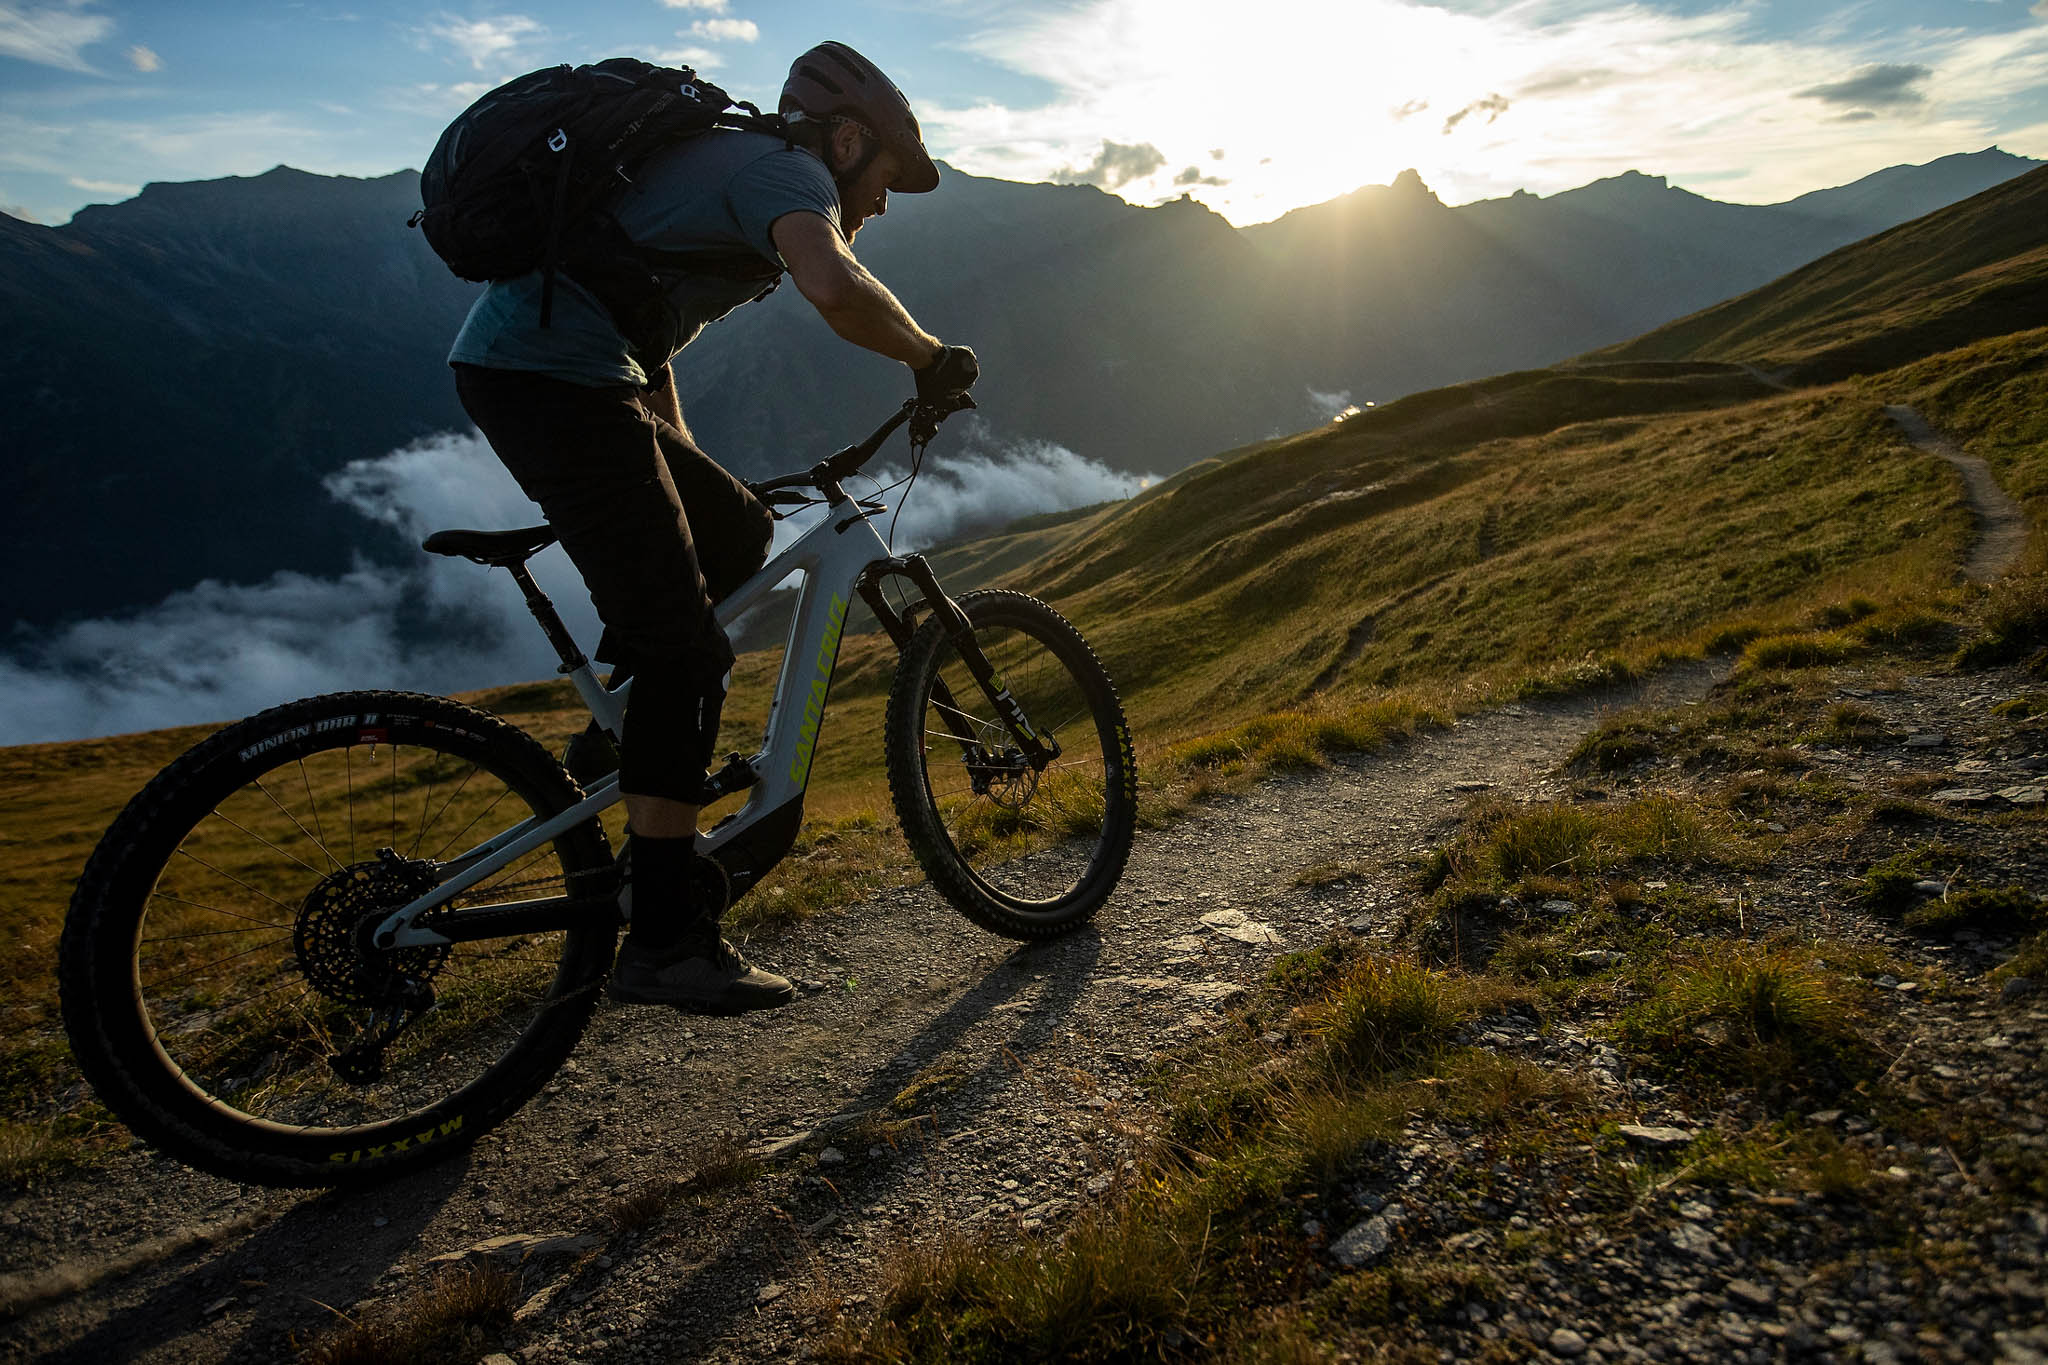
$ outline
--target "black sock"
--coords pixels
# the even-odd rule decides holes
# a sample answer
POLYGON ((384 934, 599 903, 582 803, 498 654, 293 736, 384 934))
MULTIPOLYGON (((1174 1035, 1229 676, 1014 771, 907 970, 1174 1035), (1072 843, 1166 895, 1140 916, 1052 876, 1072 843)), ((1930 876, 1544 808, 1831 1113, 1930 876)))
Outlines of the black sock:
POLYGON ((628 941, 647 950, 663 950, 680 942, 697 917, 691 877, 695 862, 694 836, 652 838, 636 834, 631 837, 632 916, 628 941))

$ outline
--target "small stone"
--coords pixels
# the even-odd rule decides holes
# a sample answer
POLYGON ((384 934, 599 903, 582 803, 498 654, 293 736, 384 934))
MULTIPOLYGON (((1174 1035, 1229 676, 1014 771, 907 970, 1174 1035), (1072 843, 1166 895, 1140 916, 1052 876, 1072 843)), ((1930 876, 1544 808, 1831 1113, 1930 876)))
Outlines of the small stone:
POLYGON ((1942 896, 1946 894, 1948 889, 1947 883, 1943 881, 1927 880, 1921 880, 1914 883, 1914 891, 1920 894, 1930 896, 1942 896))
POLYGON ((1938 803, 1966 806, 1985 805, 1993 799, 1991 792, 1983 789, 1958 787, 1944 789, 1934 792, 1929 799, 1938 803))
POLYGON ((1113 1176, 1108 1173, 1100 1173, 1091 1177, 1084 1182, 1084 1187, 1089 1194, 1098 1196, 1107 1192, 1113 1184, 1113 1176))
POLYGON ((1730 1280, 1726 1287, 1728 1294, 1732 1297, 1759 1309, 1770 1307, 1774 1301, 1775 1295, 1770 1288, 1745 1279, 1730 1280))
POLYGON ((2022 976, 2014 976, 2007 979, 2001 987, 2001 999, 2007 1002, 2018 1001, 2032 994, 2036 988, 2036 983, 2029 978, 2022 976))
POLYGON ((517 1365, 512 1357, 502 1352, 497 1352, 482 1357, 476 1365, 517 1365))
POLYGON ((428 1265, 451 1264, 467 1260, 482 1260, 509 1266, 520 1265, 543 1257, 578 1255, 595 1248, 600 1242, 593 1234, 546 1233, 507 1234, 486 1239, 461 1250, 440 1254, 429 1259, 428 1265))
POLYGON ((1946 734, 1930 732, 1909 735, 1904 741, 1904 747, 1918 749, 1931 749, 1944 747, 1948 743, 1946 734))
POLYGON ((1201 922, 1223 936, 1249 944, 1278 944, 1281 938, 1269 925, 1251 920, 1240 910, 1224 909, 1210 912, 1201 916, 1201 922))
POLYGON ((1626 1124, 1619 1126, 1618 1130, 1623 1136, 1636 1143, 1655 1148, 1665 1148, 1682 1146, 1691 1142, 1695 1135, 1689 1130, 1670 1126, 1626 1124))
POLYGON ((1246 988, 1236 983, 1221 981, 1188 982, 1184 987, 1185 992, 1201 1003, 1212 1006, 1221 1006, 1246 994, 1246 988))
POLYGON ((202 1311, 203 1316, 210 1317, 218 1315, 234 1304, 236 1300, 234 1296, 227 1296, 216 1300, 205 1307, 202 1311))
POLYGON ((1542 902, 1538 908, 1544 913, 1555 916, 1566 916, 1576 913, 1578 908, 1572 901, 1560 899, 1553 899, 1542 902))
POLYGON ((1996 795, 2015 806, 2037 806, 2048 802, 2048 785, 2027 785, 2004 788, 1998 791, 1996 795))
POLYGON ((1818 1126, 1831 1126, 1841 1120, 1844 1115, 1844 1111, 1839 1109, 1825 1109, 1808 1113, 1808 1121, 1818 1126))
POLYGON ((845 1154, 838 1148, 831 1146, 827 1146, 820 1151, 818 1161, 821 1166, 834 1166, 844 1164, 847 1159, 845 1154))
POLYGON ((1895 989, 1899 984, 1898 978, 1887 973, 1879 976, 1873 983, 1880 988, 1887 989, 1895 989))
POLYGON ((1572 960, 1581 970, 1594 971, 1606 970, 1617 966, 1626 960, 1626 954, 1620 951, 1608 949, 1590 949, 1577 952, 1572 955, 1572 960))
POLYGON ((1355 1225, 1330 1245, 1331 1256, 1345 1266, 1355 1268, 1368 1264, 1385 1254, 1391 1244, 1392 1234, 1399 1217, 1394 1209, 1372 1216, 1355 1225))
POLYGON ((1587 1342, 1581 1334, 1571 1329, 1559 1327, 1550 1332, 1548 1343, 1550 1350, 1562 1357, 1576 1357, 1584 1354, 1587 1348, 1587 1342))
POLYGON ((773 1302, 783 1296, 786 1291, 784 1286, 774 1282, 770 1282, 762 1286, 755 1296, 757 1304, 765 1304, 773 1302))

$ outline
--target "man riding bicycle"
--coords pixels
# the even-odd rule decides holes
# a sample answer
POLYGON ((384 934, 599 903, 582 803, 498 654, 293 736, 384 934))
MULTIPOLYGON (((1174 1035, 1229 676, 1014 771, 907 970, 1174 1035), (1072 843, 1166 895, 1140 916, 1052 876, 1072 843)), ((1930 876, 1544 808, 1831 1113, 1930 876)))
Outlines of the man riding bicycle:
POLYGON ((773 518, 746 486, 698 449, 682 417, 668 361, 706 325, 758 297, 782 269, 840 337, 911 367, 920 399, 933 402, 968 389, 979 375, 974 353, 928 334, 848 249, 865 219, 885 213, 888 192, 929 193, 940 180, 907 100, 877 67, 845 44, 826 41, 795 60, 778 101, 787 135, 714 127, 651 156, 611 212, 635 250, 667 265, 646 298, 623 298, 615 286, 568 268, 547 288, 540 272, 490 284, 469 313, 449 355, 462 405, 526 493, 540 505, 586 584, 606 630, 596 654, 634 677, 621 737, 620 778, 630 833, 633 919, 608 989, 615 1000, 719 1014, 779 1006, 795 998, 790 980, 749 965, 723 938, 695 874, 697 819, 734 656, 712 606, 766 563, 773 518))

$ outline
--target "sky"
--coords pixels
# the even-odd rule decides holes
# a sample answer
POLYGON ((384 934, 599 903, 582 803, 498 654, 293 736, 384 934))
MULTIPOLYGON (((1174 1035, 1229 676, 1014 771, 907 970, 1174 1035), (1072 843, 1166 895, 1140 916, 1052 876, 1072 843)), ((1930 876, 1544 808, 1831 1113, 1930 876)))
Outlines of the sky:
POLYGON ((282 163, 318 173, 374 176, 421 164, 446 122, 490 86, 537 66, 626 54, 693 66, 737 97, 771 104, 792 57, 825 37, 849 42, 882 65, 914 102, 935 156, 973 175, 1092 183, 1142 204, 1189 194, 1242 226, 1415 169, 1451 205, 1525 189, 1544 195, 1635 168, 1720 200, 1772 203, 1895 165, 1996 146, 2048 158, 2048 0, 1635 0, 865 0, 450 0, 0 0, 0 209, 57 224, 84 205, 132 197, 145 183, 256 174, 282 163))

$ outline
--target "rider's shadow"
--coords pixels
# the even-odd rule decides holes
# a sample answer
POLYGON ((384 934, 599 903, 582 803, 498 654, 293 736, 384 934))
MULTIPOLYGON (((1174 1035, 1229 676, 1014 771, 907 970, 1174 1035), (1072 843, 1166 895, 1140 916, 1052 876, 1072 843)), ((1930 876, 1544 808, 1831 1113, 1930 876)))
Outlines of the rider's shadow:
MULTIPOLYGON (((1003 1092, 999 1084, 977 1084, 998 1072, 1020 1067, 1055 1037, 1092 978, 1103 947, 1100 930, 1091 925, 1052 941, 1021 945, 955 1002, 928 1022, 870 1077, 866 1087, 817 1127, 831 1132, 836 1124, 884 1109, 909 1079, 953 1049, 975 1027, 1034 984, 1045 985, 1016 1030, 954 1094, 948 1115, 956 1126, 986 1109, 1003 1092)), ((788 1225, 775 1210, 749 1218, 750 1227, 732 1227, 723 1251, 677 1280, 670 1289, 667 1306, 651 1315, 687 1317, 698 1337, 687 1346, 700 1349, 718 1338, 728 1324, 751 1309, 753 1302, 731 1295, 732 1285, 751 1283, 750 1265, 760 1259, 763 1247, 788 1241, 788 1225)), ((886 1200, 907 1176, 906 1163, 892 1163, 887 1177, 834 1185, 844 1208, 865 1208, 886 1200)), ((600 1359, 632 1357, 638 1348, 624 1338, 600 1359)))
POLYGON ((382 1274, 419 1245, 422 1230, 470 1176, 472 1161, 464 1153, 417 1173, 367 1189, 343 1189, 306 1199, 217 1257, 203 1245, 183 1254, 191 1263, 156 1286, 141 1301, 114 1314, 82 1338, 48 1357, 52 1361, 92 1363, 135 1358, 176 1339, 202 1335, 213 1313, 236 1315, 253 1301, 253 1313, 226 1354, 229 1360, 278 1360, 282 1337, 291 1332, 301 1342, 331 1328, 338 1319, 323 1303, 352 1304, 367 1297, 382 1274))

